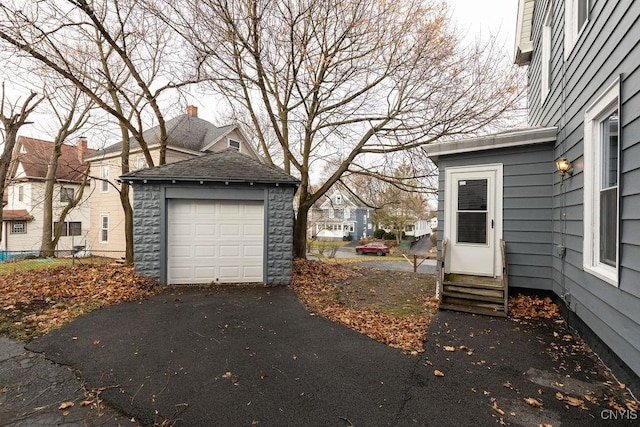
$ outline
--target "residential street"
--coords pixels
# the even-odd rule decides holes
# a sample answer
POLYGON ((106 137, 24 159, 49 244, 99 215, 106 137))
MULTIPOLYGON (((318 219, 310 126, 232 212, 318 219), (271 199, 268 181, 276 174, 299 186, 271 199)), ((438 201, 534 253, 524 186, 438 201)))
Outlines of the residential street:
MULTIPOLYGON (((374 341, 354 331, 308 312, 290 289, 238 287, 203 289, 187 286, 182 290, 163 293, 142 302, 127 303, 95 311, 27 345, 28 350, 44 353, 50 360, 77 369, 90 388, 102 390, 101 396, 110 404, 144 425, 162 424, 191 426, 292 425, 326 426, 493 425, 500 421, 514 425, 535 426, 542 424, 573 426, 602 425, 601 412, 609 408, 605 396, 623 405, 628 397, 596 359, 559 324, 549 320, 520 321, 440 311, 431 323, 423 355, 411 356, 374 341), (557 393, 579 399, 584 409, 566 403, 557 393), (535 399, 541 407, 530 406, 524 399, 535 399), (597 404, 583 398, 588 394, 597 404)), ((16 391, 9 388, 7 398, 16 391)))

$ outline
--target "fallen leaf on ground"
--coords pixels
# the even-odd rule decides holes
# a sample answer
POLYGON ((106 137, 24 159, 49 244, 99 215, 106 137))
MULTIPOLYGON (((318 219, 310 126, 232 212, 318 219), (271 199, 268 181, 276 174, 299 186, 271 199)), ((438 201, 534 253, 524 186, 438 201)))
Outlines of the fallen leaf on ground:
POLYGON ((503 387, 507 388, 511 388, 512 387, 512 383, 511 385, 510 381, 506 381, 503 383, 503 387))
POLYGON ((580 407, 584 405, 584 401, 580 399, 569 396, 566 396, 564 400, 565 402, 571 406, 578 407, 580 407))
POLYGON ((80 405, 82 407, 88 406, 92 404, 93 402, 93 400, 85 400, 81 402, 80 405))
POLYGON ((544 407, 543 406, 542 402, 537 399, 530 397, 526 397, 528 398, 524 398, 525 403, 533 407, 540 408, 544 407))
POLYGON ((497 413, 500 415, 504 415, 505 414, 504 410, 500 409, 496 400, 494 400, 492 405, 492 409, 497 413))
POLYGON ((564 400, 564 395, 562 393, 558 392, 555 395, 556 399, 561 401, 564 400))
POLYGON ((443 349, 448 352, 453 352, 455 351, 455 347, 451 346, 444 346, 443 349))
POLYGON ((439 370, 434 370, 434 375, 438 377, 444 377, 445 375, 444 373, 439 370))
POLYGON ((70 401, 66 402, 61 403, 58 409, 61 410, 63 410, 71 407, 74 406, 74 402, 70 401))
POLYGON ((546 318, 550 319, 560 317, 560 311, 558 305, 554 303, 549 297, 542 298, 520 294, 516 295, 518 296, 509 297, 508 304, 509 313, 512 317, 519 318, 546 318))

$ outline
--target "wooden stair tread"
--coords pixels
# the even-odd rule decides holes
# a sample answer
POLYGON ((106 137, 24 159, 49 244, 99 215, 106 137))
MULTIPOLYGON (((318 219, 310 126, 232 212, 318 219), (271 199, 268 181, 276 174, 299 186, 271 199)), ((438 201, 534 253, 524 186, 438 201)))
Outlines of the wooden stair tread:
POLYGON ((455 286, 472 288, 485 289, 492 289, 501 290, 505 288, 502 283, 497 284, 493 283, 487 283, 483 284, 477 283, 468 283, 460 281, 445 281, 443 285, 446 286, 455 286))
POLYGON ((475 314, 495 316, 506 317, 506 313, 502 310, 481 307, 469 306, 463 306, 451 304, 443 304, 441 303, 439 307, 441 309, 456 311, 460 311, 475 314))
POLYGON ((468 293, 448 291, 446 290, 441 293, 444 298, 455 298, 468 300, 479 301, 493 302, 502 306, 503 308, 504 304, 504 299, 503 295, 498 296, 494 296, 480 295, 468 293))

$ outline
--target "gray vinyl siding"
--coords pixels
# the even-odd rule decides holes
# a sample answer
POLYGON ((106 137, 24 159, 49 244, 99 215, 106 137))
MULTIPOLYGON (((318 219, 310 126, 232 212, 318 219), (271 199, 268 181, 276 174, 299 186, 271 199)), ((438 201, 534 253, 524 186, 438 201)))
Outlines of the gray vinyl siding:
POLYGON ((564 1, 553 1, 554 14, 552 36, 553 69, 551 90, 544 103, 540 103, 540 44, 543 15, 548 0, 536 2, 533 34, 534 51, 529 69, 529 91, 530 125, 535 126, 558 126, 559 130, 554 152, 555 159, 565 155, 572 163, 575 173, 561 185, 558 175, 554 174, 553 193, 553 245, 566 247, 566 254, 563 259, 553 250, 553 289, 559 296, 565 296, 570 308, 636 373, 640 374, 640 265, 640 40, 640 1, 619 1, 591 0, 590 19, 567 60, 564 59, 564 1), (621 131, 620 180, 619 185, 620 207, 619 282, 616 288, 583 270, 584 199, 582 161, 584 153, 584 111, 621 75, 620 115, 621 131))
POLYGON ((552 206, 551 201, 552 187, 553 157, 552 144, 543 144, 443 156, 439 158, 438 224, 438 241, 442 242, 445 225, 444 208, 445 175, 447 167, 503 163, 503 238, 506 242, 507 262, 509 270, 509 286, 552 290, 552 206))

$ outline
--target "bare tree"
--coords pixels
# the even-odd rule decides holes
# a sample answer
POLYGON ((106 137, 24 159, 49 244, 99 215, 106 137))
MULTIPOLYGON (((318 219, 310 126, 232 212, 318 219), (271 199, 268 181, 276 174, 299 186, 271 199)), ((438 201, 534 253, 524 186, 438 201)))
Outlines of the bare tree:
MULTIPOLYGON (((5 86, 3 82, 0 104, 0 121, 3 126, 2 132, 4 139, 4 143, 2 155, 0 158, 0 182, 3 184, 0 187, 0 201, 4 200, 5 184, 13 155, 13 151, 16 144, 18 132, 22 126, 32 123, 27 121, 29 115, 33 112, 43 99, 43 98, 36 99, 37 95, 34 91, 26 98, 20 107, 18 107, 18 102, 12 103, 5 98, 5 86)), ((3 217, 2 209, 0 209, 0 231, 3 217)), ((2 238, 2 233, 0 233, 0 242, 2 238)))
MULTIPOLYGON (((154 166, 154 161, 142 133, 151 120, 159 128, 159 164, 165 164, 167 132, 160 103, 166 93, 197 81, 182 71, 184 62, 180 48, 167 25, 145 11, 138 0, 64 0, 53 2, 30 2, 7 0, 0 3, 0 38, 5 46, 27 55, 42 66, 72 83, 99 107, 116 119, 121 129, 122 144, 121 159, 122 173, 128 173, 129 155, 132 139, 138 143, 149 166, 154 166)), ((120 198, 125 214, 126 262, 133 263, 132 209, 130 204, 128 184, 122 184, 120 198)), ((36 71, 31 67, 27 73, 36 71)))
POLYGON ((276 152, 282 154, 284 170, 300 177, 294 233, 294 254, 304 258, 308 211, 314 203, 346 173, 360 169, 356 164, 369 165, 369 159, 419 147, 452 136, 476 132, 499 119, 522 96, 516 73, 490 49, 478 47, 462 50, 448 26, 446 6, 438 1, 408 0, 386 1, 356 0, 184 0, 180 2, 158 0, 147 3, 163 6, 155 9, 191 46, 199 73, 209 76, 213 88, 227 97, 235 108, 250 117, 266 161, 273 164, 276 152), (336 166, 316 190, 311 190, 312 173, 330 159, 336 166), (276 149, 270 144, 269 132, 274 134, 278 143, 276 149), (263 114, 268 118, 269 130, 260 123, 263 114))
POLYGON ((78 205, 83 197, 88 175, 88 166, 82 171, 83 181, 78 191, 66 200, 66 205, 60 213, 57 219, 58 226, 53 231, 53 207, 54 189, 57 182, 58 161, 62 153, 62 146, 69 138, 83 128, 86 124, 94 104, 90 101, 86 102, 81 91, 74 87, 67 91, 63 89, 45 96, 58 123, 58 130, 53 142, 51 157, 47 161, 47 173, 45 179, 45 187, 43 213, 43 226, 40 250, 40 256, 54 256, 56 247, 61 235, 65 220, 70 211, 78 205))

